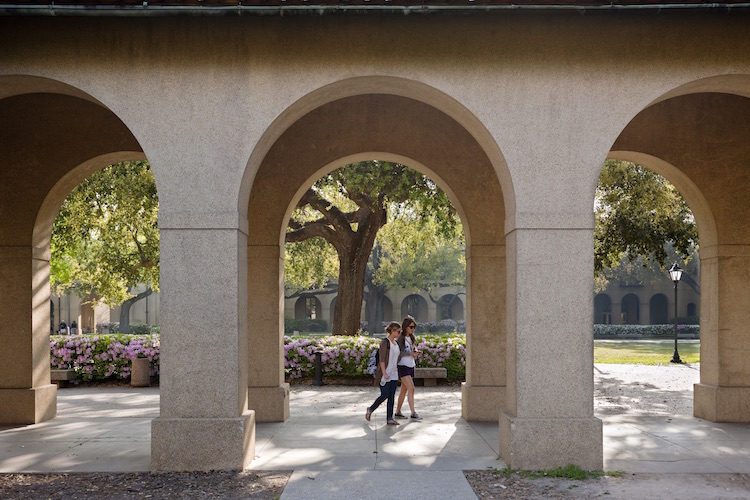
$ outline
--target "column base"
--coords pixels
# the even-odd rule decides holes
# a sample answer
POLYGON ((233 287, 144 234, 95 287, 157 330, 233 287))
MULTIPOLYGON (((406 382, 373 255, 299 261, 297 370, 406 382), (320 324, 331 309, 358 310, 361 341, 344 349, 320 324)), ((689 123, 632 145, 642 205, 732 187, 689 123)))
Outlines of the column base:
POLYGON ((0 425, 34 424, 56 418, 56 399, 57 387, 54 383, 37 387, 20 389, 0 389, 0 401, 4 401, 0 407, 0 425))
POLYGON ((464 382, 462 385, 462 416, 466 421, 487 422, 498 422, 504 406, 505 392, 505 386, 477 386, 464 382))
POLYGON ((537 470, 557 468, 572 464, 588 470, 603 470, 603 452, 602 421, 597 418, 517 418, 502 412, 500 419, 500 457, 510 468, 524 470, 537 470))
POLYGON ((255 454, 255 413, 248 409, 241 416, 233 418, 158 418, 151 422, 151 472, 205 471, 218 470, 242 470, 251 462, 255 454))
POLYGON ((254 410, 256 415, 256 421, 260 423, 269 422, 285 422, 289 417, 290 414, 289 401, 290 383, 283 383, 277 387, 248 387, 248 408, 254 410))
POLYGON ((694 385, 694 416, 700 418, 714 422, 737 423, 750 423, 750 387, 725 387, 698 383, 694 385))

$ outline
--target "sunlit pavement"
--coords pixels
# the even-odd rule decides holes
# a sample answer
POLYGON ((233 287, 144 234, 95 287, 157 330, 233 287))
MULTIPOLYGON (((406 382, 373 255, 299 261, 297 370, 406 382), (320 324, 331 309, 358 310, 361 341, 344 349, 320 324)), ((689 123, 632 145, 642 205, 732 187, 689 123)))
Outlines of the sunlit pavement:
MULTIPOLYGON (((386 426, 385 403, 373 413, 370 423, 364 418, 366 408, 379 393, 374 387, 327 387, 291 386, 291 416, 286 422, 256 424, 256 456, 249 468, 259 470, 295 470, 282 498, 299 498, 314 489, 314 498, 351 498, 353 488, 368 491, 387 476, 393 482, 400 474, 409 479, 404 491, 422 497, 425 491, 440 492, 439 498, 471 498, 473 493, 460 471, 470 469, 503 468, 506 464, 498 459, 499 433, 498 424, 467 422, 461 418, 460 387, 417 388, 417 409, 423 421, 400 420, 401 426, 386 426), (342 490, 341 481, 347 481, 348 487, 342 490)), ((66 388, 58 391, 58 418, 35 425, 0 428, 0 472, 133 472, 150 470, 150 422, 159 415, 159 388, 94 388, 66 388)), ((750 473, 750 424, 717 424, 688 416, 640 415, 596 415, 603 419, 604 470, 657 473, 750 473)))

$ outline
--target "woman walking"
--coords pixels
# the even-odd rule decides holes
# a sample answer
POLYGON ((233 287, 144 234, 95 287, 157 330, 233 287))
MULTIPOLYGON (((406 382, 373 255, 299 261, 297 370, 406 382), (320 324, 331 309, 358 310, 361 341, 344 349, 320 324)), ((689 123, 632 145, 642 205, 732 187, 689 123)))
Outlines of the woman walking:
POLYGON ((400 425, 393 418, 393 413, 395 394, 398 383, 398 371, 397 364, 399 357, 399 347, 396 340, 401 332, 401 326, 396 322, 391 322, 386 329, 387 337, 381 341, 379 348, 379 360, 375 375, 375 380, 380 382, 380 395, 371 406, 367 408, 365 417, 367 421, 370 421, 372 412, 384 401, 387 400, 387 414, 386 419, 388 425, 400 425))
POLYGON ((401 413, 401 409, 406 397, 411 411, 411 415, 410 419, 413 421, 421 421, 422 419, 417 413, 415 409, 414 393, 415 391, 414 381, 415 367, 416 365, 415 360, 421 353, 416 347, 417 343, 414 334, 416 326, 416 322, 411 316, 407 316, 402 323, 402 331, 397 341, 401 354, 398 364, 398 375, 401 381, 401 389, 399 393, 398 401, 395 418, 407 418, 401 413))

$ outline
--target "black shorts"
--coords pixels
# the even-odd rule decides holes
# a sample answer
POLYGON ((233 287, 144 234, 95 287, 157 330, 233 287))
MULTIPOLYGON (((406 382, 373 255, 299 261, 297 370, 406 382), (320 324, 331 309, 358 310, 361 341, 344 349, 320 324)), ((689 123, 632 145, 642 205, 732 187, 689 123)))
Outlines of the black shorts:
POLYGON ((415 368, 402 365, 398 365, 398 374, 399 378, 402 378, 406 376, 410 376, 414 379, 415 372, 415 368))

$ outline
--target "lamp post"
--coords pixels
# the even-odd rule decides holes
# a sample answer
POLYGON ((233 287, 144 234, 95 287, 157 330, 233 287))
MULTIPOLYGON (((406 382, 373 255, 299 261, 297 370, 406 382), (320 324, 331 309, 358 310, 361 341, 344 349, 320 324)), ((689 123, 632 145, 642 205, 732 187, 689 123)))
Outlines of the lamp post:
POLYGON ((674 321, 674 352, 673 357, 670 361, 673 363, 682 363, 678 351, 678 305, 677 301, 678 295, 678 284, 681 278, 682 270, 675 262, 669 271, 669 273, 671 278, 674 283, 674 300, 675 304, 674 321))

